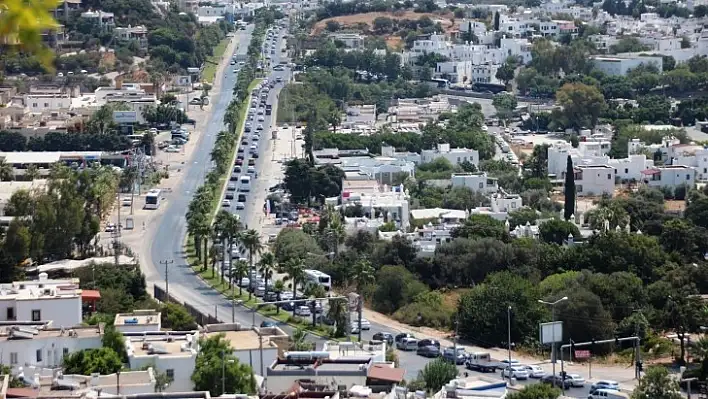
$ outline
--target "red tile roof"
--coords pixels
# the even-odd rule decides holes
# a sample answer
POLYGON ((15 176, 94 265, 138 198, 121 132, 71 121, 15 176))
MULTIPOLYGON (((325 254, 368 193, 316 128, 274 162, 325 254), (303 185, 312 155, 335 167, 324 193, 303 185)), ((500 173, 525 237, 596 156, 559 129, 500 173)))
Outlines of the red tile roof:
POLYGON ((83 300, 97 300, 101 298, 100 292, 97 290, 82 290, 82 292, 81 296, 83 300))

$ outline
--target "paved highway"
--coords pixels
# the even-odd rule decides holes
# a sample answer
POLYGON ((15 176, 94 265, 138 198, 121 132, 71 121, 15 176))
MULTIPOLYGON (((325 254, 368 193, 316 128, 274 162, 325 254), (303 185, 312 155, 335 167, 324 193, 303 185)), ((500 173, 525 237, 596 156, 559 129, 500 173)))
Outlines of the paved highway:
MULTIPOLYGON (((164 270, 159 267, 159 260, 174 259, 169 269, 169 282, 170 294, 203 312, 216 315, 218 319, 227 322, 234 321, 249 327, 252 323, 258 325, 267 318, 238 305, 233 307, 231 302, 213 290, 195 275, 186 261, 183 248, 183 240, 186 234, 186 221, 184 216, 192 195, 204 179, 205 169, 209 168, 211 163, 209 154, 214 144, 217 133, 225 128, 223 121, 224 112, 232 98, 231 93, 235 83, 237 74, 233 72, 234 67, 227 66, 224 71, 224 76, 216 76, 222 80, 221 96, 212 105, 212 112, 208 121, 205 134, 200 136, 180 186, 174 189, 163 214, 159 217, 151 239, 150 261, 146 266, 152 269, 148 276, 149 282, 164 286, 164 270)), ((281 85, 271 91, 268 102, 274 106, 273 116, 265 116, 265 120, 259 123, 256 118, 252 123, 254 127, 263 124, 256 169, 261 171, 268 167, 280 167, 279 163, 274 163, 269 155, 273 141, 270 137, 270 130, 274 128, 278 93, 281 85)), ((264 198, 269 182, 256 179, 244 210, 236 210, 236 200, 232 201, 231 211, 241 216, 244 221, 255 220, 262 211, 264 198)), ((410 352, 398 351, 401 366, 406 369, 406 380, 413 379, 429 360, 410 352)), ((237 32, 239 43, 238 53, 245 52, 254 26, 250 25, 247 30, 237 32)), ((385 326, 372 322, 371 330, 363 332, 363 339, 371 339, 374 333, 381 331, 397 332, 385 326)), ((267 77, 270 82, 280 76, 286 82, 290 75, 288 68, 281 72, 270 71, 267 77)), ((587 397, 587 389, 571 389, 570 396, 587 397)), ((271 55, 273 66, 280 62, 280 48, 276 48, 275 54, 271 55)), ((312 337, 319 347, 325 339, 312 337)), ((281 327, 288 333, 293 330, 286 325, 281 327)), ((243 165, 247 165, 248 149, 243 165)), ((466 371, 460 366, 461 373, 466 371)), ((469 370, 468 374, 477 374, 469 370)), ((278 45, 283 46, 280 40, 278 45)), ((525 384, 530 382, 519 382, 525 384)))

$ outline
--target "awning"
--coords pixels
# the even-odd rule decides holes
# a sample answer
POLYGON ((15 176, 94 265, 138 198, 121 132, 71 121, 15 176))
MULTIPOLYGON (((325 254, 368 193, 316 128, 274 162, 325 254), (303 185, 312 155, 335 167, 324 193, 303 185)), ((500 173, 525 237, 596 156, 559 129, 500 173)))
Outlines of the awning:
POLYGON ((82 300, 95 301, 100 299, 101 297, 100 292, 97 290, 82 290, 82 295, 81 293, 82 300))
POLYGON ((661 171, 657 169, 649 169, 641 172, 641 174, 646 175, 655 175, 661 173, 661 171))

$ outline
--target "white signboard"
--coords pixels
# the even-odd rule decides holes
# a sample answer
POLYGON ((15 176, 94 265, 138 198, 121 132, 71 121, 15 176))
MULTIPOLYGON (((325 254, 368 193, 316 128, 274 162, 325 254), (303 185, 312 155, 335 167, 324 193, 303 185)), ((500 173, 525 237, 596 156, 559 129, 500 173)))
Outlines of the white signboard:
POLYGON ((560 342, 562 342, 563 336, 563 326, 562 321, 555 321, 557 322, 544 323, 540 323, 540 342, 543 344, 550 344, 560 342))
POLYGON ((114 122, 119 124, 128 123, 136 123, 138 120, 137 111, 114 111, 113 116, 114 122))
POLYGON ((175 84, 178 86, 184 86, 188 87, 191 86, 191 77, 189 76, 178 76, 176 77, 175 78, 175 84))

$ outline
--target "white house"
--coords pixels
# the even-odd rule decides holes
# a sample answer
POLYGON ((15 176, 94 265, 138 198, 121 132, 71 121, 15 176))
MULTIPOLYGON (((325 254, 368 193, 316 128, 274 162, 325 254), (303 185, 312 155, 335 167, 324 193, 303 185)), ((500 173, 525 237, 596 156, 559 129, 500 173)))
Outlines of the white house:
POLYGON ((45 273, 40 273, 38 280, 13 282, 8 284, 0 284, 0 310, 0 321, 40 321, 51 320, 54 326, 72 327, 82 324, 82 302, 78 279, 50 280, 45 273))
POLYGON ((578 196, 600 196, 604 194, 612 195, 614 191, 615 181, 615 169, 608 165, 579 165, 575 167, 575 181, 576 191, 578 196))
POLYGON ((457 148, 451 149, 449 144, 445 143, 437 144, 437 148, 432 150, 425 150, 421 151, 421 163, 425 164, 433 161, 439 158, 444 158, 454 165, 460 164, 467 161, 476 167, 479 163, 479 153, 477 150, 464 148, 457 148))
POLYGON ((491 195, 491 207, 493 211, 498 212, 504 212, 508 213, 519 209, 523 207, 522 203, 522 199, 520 195, 516 194, 503 194, 499 193, 491 195))
POLYGON ((331 33, 330 36, 333 40, 342 42, 347 48, 355 49, 359 49, 364 46, 365 38, 363 35, 357 33, 341 32, 331 33))
POLYGON ((0 363, 9 365, 15 369, 19 367, 31 366, 43 368, 52 368, 61 366, 64 356, 79 351, 86 349, 101 348, 103 331, 100 326, 68 326, 64 328, 48 328, 44 326, 33 325, 17 325, 15 326, 5 326, 0 329, 0 363))
POLYGON ((654 165, 654 161, 646 158, 645 154, 637 154, 631 155, 627 158, 617 159, 610 159, 608 165, 614 167, 616 172, 616 176, 620 181, 629 181, 633 179, 637 181, 641 180, 642 172, 653 167, 654 165))
POLYGON ((157 371, 163 373, 173 380, 166 390, 170 392, 185 392, 194 390, 191 379, 195 366, 196 357, 198 352, 198 332, 167 332, 166 335, 153 335, 125 336, 125 345, 130 369, 140 369, 151 366, 157 371))
POLYGON ((643 172, 644 177, 643 182, 650 187, 675 189, 680 186, 684 186, 689 189, 695 185, 696 177, 696 170, 690 167, 682 165, 669 165, 667 166, 656 166, 643 172))
POLYGON ((343 360, 321 359, 313 356, 301 359, 289 358, 287 352, 284 359, 278 359, 267 368, 266 373, 268 390, 274 392, 284 392, 291 388, 297 380, 307 379, 312 380, 317 384, 334 385, 343 385, 348 389, 355 385, 365 386, 369 368, 373 363, 372 359, 347 359, 343 360))
POLYGON ((493 193, 498 191, 499 187, 497 179, 488 176, 486 172, 476 172, 472 173, 452 173, 451 180, 452 187, 466 187, 476 192, 489 193, 493 193))

